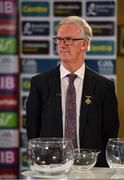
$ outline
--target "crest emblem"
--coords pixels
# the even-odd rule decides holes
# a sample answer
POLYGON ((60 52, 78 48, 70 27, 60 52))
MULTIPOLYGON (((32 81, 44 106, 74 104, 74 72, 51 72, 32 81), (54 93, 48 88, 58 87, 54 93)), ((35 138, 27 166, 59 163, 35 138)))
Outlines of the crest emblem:
POLYGON ((92 97, 90 96, 85 96, 85 102, 87 105, 91 104, 92 101, 91 100, 92 97))

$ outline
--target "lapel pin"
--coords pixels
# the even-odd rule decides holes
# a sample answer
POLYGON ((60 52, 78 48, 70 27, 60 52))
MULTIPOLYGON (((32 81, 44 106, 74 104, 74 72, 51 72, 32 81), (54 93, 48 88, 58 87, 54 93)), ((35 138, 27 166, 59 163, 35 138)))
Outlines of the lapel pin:
POLYGON ((85 103, 89 105, 91 102, 91 96, 85 96, 85 103))

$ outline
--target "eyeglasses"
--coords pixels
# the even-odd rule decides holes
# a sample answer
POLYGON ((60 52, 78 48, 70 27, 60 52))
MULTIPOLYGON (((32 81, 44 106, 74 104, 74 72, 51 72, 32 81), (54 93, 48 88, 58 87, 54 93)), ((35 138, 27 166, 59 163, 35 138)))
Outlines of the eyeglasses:
POLYGON ((69 45, 73 44, 73 42, 79 40, 83 40, 87 38, 68 38, 70 37, 66 38, 54 37, 53 39, 54 43, 58 44, 62 44, 63 43, 69 45))

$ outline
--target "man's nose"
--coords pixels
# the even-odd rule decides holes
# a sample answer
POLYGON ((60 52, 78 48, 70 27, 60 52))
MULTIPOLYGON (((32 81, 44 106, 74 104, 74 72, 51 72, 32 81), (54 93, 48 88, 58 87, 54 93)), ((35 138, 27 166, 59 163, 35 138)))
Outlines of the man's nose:
POLYGON ((62 39, 62 44, 66 44, 66 40, 64 39, 62 39))
POLYGON ((58 45, 61 47, 67 47, 67 45, 65 39, 62 39, 61 43, 58 45))

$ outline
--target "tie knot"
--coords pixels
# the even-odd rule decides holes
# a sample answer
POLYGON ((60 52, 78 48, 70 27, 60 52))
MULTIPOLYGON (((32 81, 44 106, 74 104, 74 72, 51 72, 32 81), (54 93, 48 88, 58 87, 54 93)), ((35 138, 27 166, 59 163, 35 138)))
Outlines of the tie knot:
POLYGON ((68 74, 70 84, 71 83, 75 82, 74 81, 77 77, 77 75, 75 74, 68 74))

